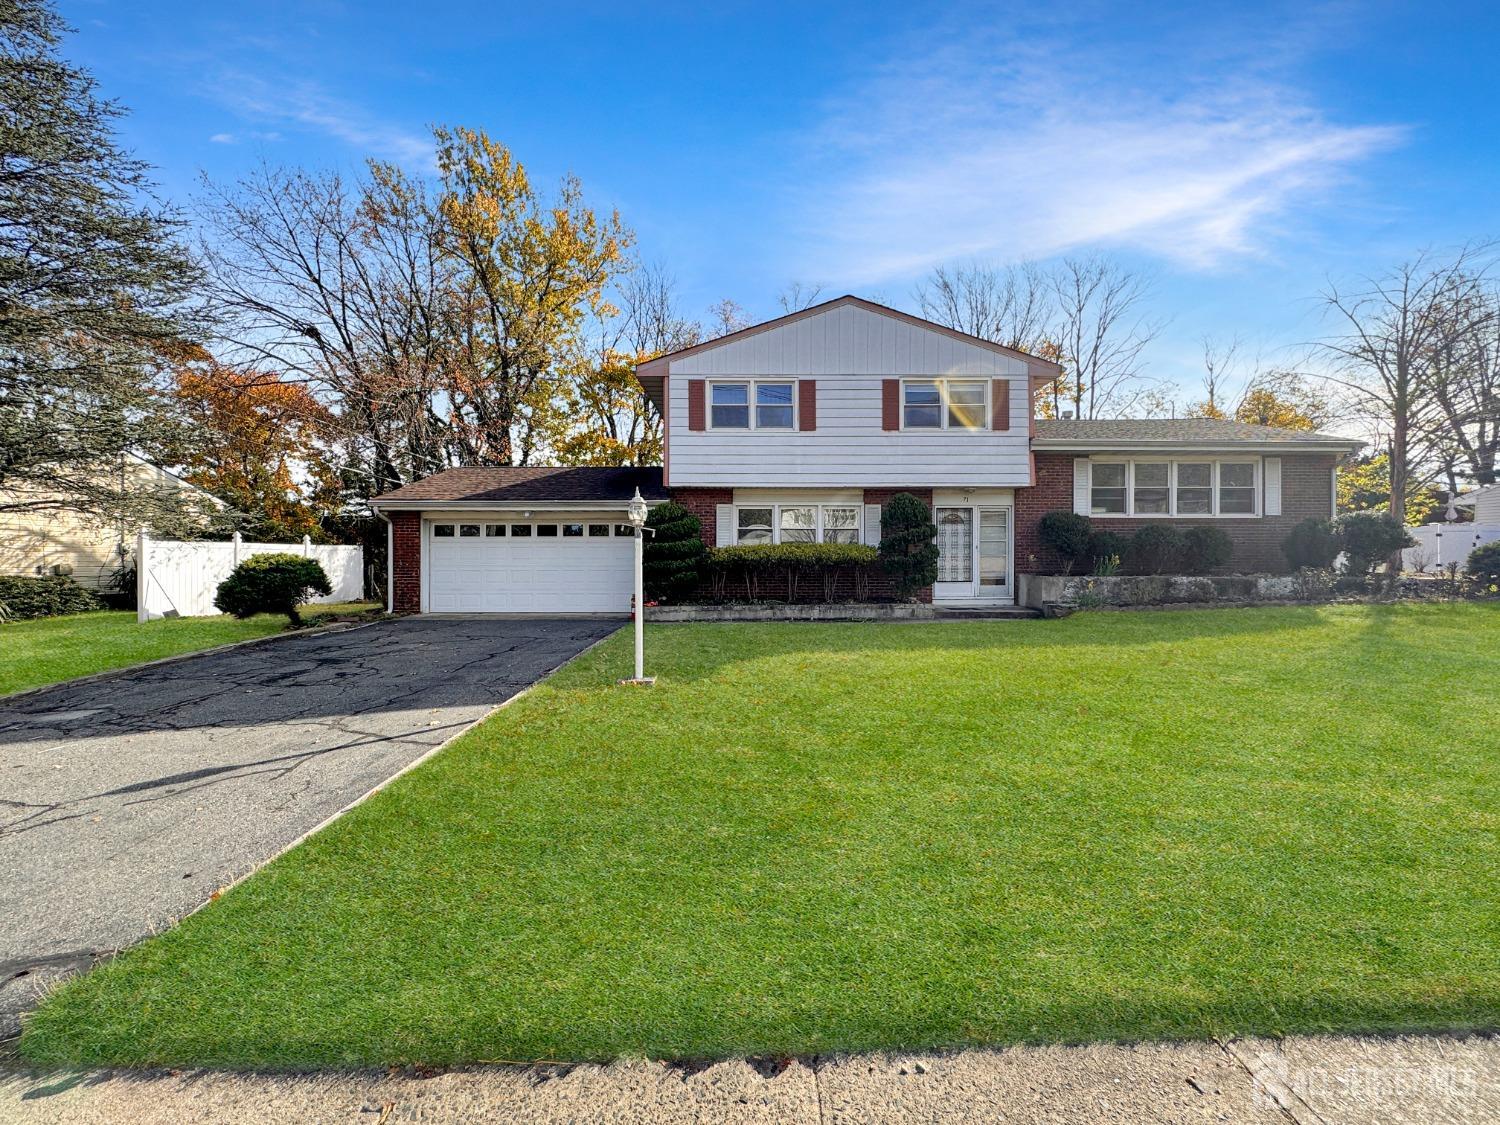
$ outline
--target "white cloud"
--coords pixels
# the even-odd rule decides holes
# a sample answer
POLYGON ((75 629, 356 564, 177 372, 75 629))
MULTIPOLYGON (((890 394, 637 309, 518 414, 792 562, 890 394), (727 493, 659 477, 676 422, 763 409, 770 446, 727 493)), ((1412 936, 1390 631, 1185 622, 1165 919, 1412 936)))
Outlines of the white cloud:
POLYGON ((222 144, 232 144, 236 143, 236 137, 231 133, 225 132, 221 132, 212 135, 209 139, 211 143, 222 144))
MULTIPOLYGON (((307 81, 273 83, 259 77, 236 74, 224 77, 216 86, 218 97, 247 119, 259 123, 296 127, 331 137, 352 147, 360 157, 373 156, 413 167, 429 167, 433 159, 433 144, 430 136, 381 119, 307 81)), ((280 139, 280 132, 262 130, 252 135, 268 140, 280 139)))
POLYGON ((1158 65, 1156 59, 1117 59, 1031 40, 1022 46, 971 35, 964 42, 917 53, 912 62, 884 68, 851 96, 832 106, 816 135, 812 193, 802 201, 809 274, 862 285, 914 276, 940 262, 966 258, 1038 258, 1086 247, 1127 247, 1197 270, 1262 251, 1278 219, 1297 205, 1325 194, 1361 159, 1400 142, 1404 130, 1390 125, 1337 125, 1326 120, 1291 89, 1269 77, 1264 56, 1233 73, 1233 59, 1218 58, 1211 85, 1158 65))

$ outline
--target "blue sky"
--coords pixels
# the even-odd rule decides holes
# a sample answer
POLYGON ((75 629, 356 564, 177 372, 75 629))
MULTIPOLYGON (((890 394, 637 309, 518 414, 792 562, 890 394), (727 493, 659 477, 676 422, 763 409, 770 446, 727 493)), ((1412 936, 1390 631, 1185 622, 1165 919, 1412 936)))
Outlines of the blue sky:
POLYGON ((172 201, 189 201, 200 173, 228 180, 256 161, 354 169, 367 154, 424 167, 431 123, 478 125, 509 145, 542 183, 576 172, 593 204, 617 207, 638 233, 640 253, 676 275, 688 313, 730 296, 758 320, 776 313, 775 294, 793 279, 913 308, 912 287, 933 265, 1104 251, 1155 276, 1151 313, 1168 324, 1147 355, 1153 373, 1192 389, 1199 376, 1202 337, 1241 337, 1243 352, 1279 362, 1320 333, 1314 297, 1324 280, 1380 269, 1423 247, 1500 234, 1499 5, 1474 3, 1102 4, 695 4, 330 3, 129 3, 65 0, 61 12, 79 31, 65 49, 132 111, 122 131, 172 201))

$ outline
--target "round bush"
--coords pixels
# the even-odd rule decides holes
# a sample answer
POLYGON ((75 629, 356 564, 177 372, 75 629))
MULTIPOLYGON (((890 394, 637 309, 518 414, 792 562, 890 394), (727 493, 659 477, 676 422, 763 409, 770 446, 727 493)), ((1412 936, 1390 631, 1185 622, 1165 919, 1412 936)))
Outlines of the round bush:
POLYGON ((1467 558, 1465 566, 1466 572, 1483 593, 1500 593, 1500 540, 1476 547, 1467 558))
POLYGON ((1116 560, 1122 563, 1129 541, 1128 537, 1109 530, 1093 530, 1089 536, 1086 557, 1096 569, 1101 560, 1116 560))
POLYGON ((1344 567, 1347 574, 1358 577, 1368 576, 1378 566, 1404 547, 1412 546, 1415 542, 1397 520, 1386 512, 1354 512, 1340 516, 1334 524, 1337 543, 1345 558, 1344 567))
POLYGON ((1127 569, 1134 574, 1159 574, 1176 572, 1180 569, 1185 549, 1185 539, 1181 532, 1167 524, 1149 524, 1142 527, 1131 536, 1126 547, 1125 560, 1127 569))
POLYGON ((217 588, 214 605, 223 612, 243 619, 262 613, 284 613, 294 627, 302 623, 297 607, 315 595, 327 596, 332 593, 331 583, 317 560, 287 553, 267 553, 253 556, 240 563, 217 588))
POLYGON ((647 536, 643 545, 643 582, 646 599, 656 601, 669 601, 690 596, 697 590, 707 549, 701 538, 701 524, 699 518, 677 503, 664 503, 652 508, 647 516, 646 526, 654 530, 656 534, 647 536))
POLYGON ((1307 568, 1320 569, 1330 569, 1341 549, 1333 524, 1330 520, 1313 517, 1304 520, 1293 527, 1283 541, 1281 549, 1290 567, 1295 570, 1307 568))
POLYGON ((1074 566, 1088 559, 1091 524, 1087 517, 1068 510, 1056 510, 1044 514, 1038 525, 1038 534, 1043 544, 1058 554, 1064 561, 1066 571, 1070 573, 1074 566))
POLYGON ((1191 575, 1205 575, 1227 566, 1233 554, 1233 544, 1228 534, 1220 528, 1209 526, 1193 526, 1183 533, 1184 547, 1182 555, 1182 568, 1184 573, 1191 575))

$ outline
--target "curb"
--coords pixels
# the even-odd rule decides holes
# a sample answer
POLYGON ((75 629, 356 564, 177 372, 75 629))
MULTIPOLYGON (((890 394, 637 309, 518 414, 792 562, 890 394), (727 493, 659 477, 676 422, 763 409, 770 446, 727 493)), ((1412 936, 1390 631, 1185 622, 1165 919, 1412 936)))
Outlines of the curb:
POLYGON ((0 696, 0 707, 22 699, 60 689, 117 679, 140 670, 178 663, 205 656, 287 639, 358 630, 391 619, 387 614, 374 620, 365 622, 342 622, 267 635, 172 655, 103 671, 54 683, 41 685, 0 696))

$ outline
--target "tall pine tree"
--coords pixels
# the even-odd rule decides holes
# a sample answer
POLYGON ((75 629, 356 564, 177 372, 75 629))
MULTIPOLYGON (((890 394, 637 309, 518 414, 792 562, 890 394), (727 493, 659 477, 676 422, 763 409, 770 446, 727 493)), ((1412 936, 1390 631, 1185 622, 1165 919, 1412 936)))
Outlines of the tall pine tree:
POLYGON ((151 199, 146 166, 120 148, 112 128, 122 109, 98 96, 92 76, 59 57, 58 46, 67 28, 44 0, 0 0, 0 512, 66 509, 133 523, 168 528, 183 514, 177 494, 142 481, 123 469, 129 453, 168 458, 183 437, 155 375, 185 334, 180 310, 196 275, 192 262, 178 241, 179 223, 151 199))

